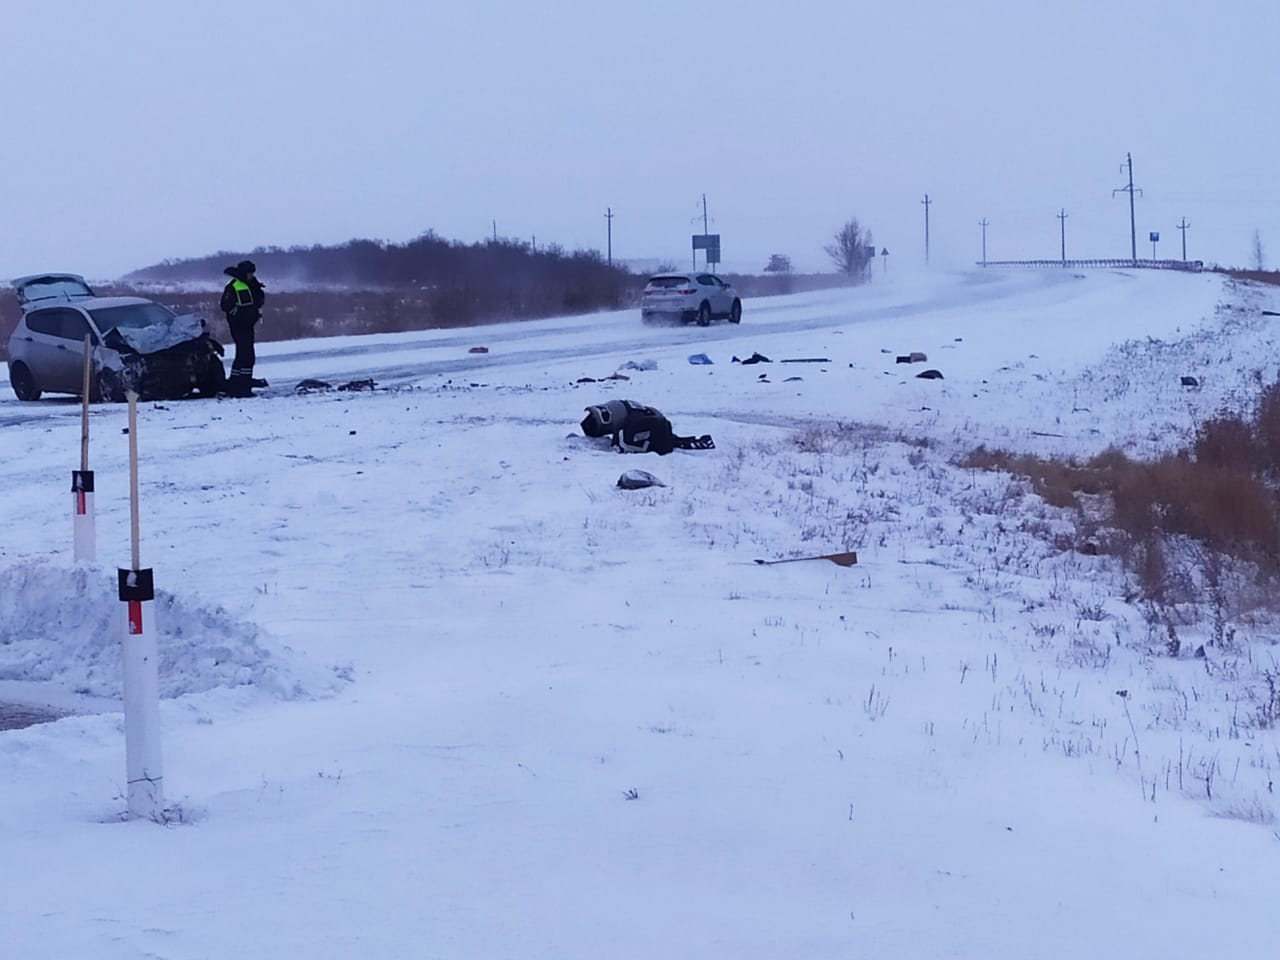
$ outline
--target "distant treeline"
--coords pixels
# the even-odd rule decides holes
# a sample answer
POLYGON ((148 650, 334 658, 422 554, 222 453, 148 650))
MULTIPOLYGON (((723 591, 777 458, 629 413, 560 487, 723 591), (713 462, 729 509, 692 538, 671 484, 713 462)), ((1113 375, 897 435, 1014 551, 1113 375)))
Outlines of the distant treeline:
POLYGON ((203 258, 169 261, 137 270, 123 278, 124 283, 166 283, 221 282, 223 269, 245 258, 252 259, 269 290, 350 290, 413 291, 416 302, 428 309, 430 325, 464 325, 483 320, 511 320, 560 313, 577 313, 622 307, 636 280, 626 269, 607 263, 597 251, 567 252, 554 244, 535 250, 529 244, 502 238, 470 245, 449 241, 429 232, 404 245, 359 239, 337 246, 258 248, 246 254, 221 253, 203 258))

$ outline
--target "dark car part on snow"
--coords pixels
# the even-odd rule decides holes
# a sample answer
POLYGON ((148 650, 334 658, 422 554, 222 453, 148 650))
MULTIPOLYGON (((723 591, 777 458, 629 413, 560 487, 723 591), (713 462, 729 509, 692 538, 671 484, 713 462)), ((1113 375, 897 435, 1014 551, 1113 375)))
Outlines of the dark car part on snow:
POLYGON ((828 560, 839 566, 846 567, 851 566, 857 563, 857 555, 854 551, 802 557, 786 558, 773 560, 755 559, 755 565, 769 565, 816 560, 828 560))
POLYGON ((296 394, 304 394, 328 391, 334 389, 351 392, 376 389, 376 382, 372 379, 353 380, 336 387, 323 380, 309 378, 301 381, 295 385, 294 390, 296 394))
POLYGON ((621 474, 617 482, 617 487, 628 490, 641 489, 653 486, 665 486, 665 484, 649 472, 642 470, 628 470, 621 474))
POLYGON ((671 422, 655 408, 627 400, 612 400, 605 403, 586 407, 586 415, 580 423, 585 436, 596 438, 610 437, 612 446, 622 452, 653 452, 664 455, 675 449, 714 449, 714 443, 710 435, 683 437, 675 435, 671 422))

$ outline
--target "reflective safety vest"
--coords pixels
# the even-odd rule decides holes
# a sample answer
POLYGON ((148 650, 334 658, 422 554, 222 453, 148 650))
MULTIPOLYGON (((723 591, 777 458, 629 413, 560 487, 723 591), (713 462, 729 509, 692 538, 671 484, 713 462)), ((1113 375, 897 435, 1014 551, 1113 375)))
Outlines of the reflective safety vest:
POLYGON ((248 284, 238 279, 232 279, 231 285, 236 297, 236 307, 249 306, 253 305, 253 298, 252 291, 248 284))

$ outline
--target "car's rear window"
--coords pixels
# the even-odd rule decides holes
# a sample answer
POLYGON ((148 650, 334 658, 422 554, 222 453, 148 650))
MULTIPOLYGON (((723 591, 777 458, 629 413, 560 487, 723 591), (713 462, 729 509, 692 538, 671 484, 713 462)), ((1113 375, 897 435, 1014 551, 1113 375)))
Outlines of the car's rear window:
POLYGON ((68 300, 93 296, 92 290, 78 277, 67 275, 53 275, 29 280, 20 287, 20 298, 29 303, 38 301, 59 299, 68 300))
POLYGON ((130 304, 93 309, 89 311, 98 327, 104 334, 107 330, 119 327, 127 329, 141 329, 170 321, 175 316, 171 311, 159 304, 152 303, 130 304))
POLYGON ((670 289, 675 289, 692 284, 690 280, 687 276, 659 276, 651 279, 648 284, 649 288, 670 289))

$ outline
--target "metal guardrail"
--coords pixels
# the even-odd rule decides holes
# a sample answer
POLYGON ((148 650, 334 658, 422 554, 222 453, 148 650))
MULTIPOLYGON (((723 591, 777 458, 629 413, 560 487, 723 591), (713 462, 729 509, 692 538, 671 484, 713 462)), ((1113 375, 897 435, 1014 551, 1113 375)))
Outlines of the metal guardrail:
POLYGON ((978 262, 977 266, 988 267, 1078 268, 1127 268, 1171 270, 1187 272, 1201 272, 1204 268, 1203 261, 1164 260, 1144 259, 1104 259, 1066 260, 1055 259, 1051 260, 1015 260, 978 262))

